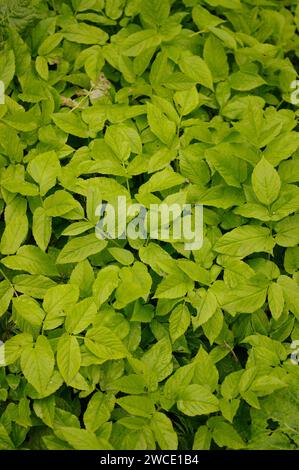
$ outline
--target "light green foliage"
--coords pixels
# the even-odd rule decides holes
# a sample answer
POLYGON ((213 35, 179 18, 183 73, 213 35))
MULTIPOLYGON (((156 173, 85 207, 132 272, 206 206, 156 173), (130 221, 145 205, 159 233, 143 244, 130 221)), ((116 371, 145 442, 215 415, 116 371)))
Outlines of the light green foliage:
POLYGON ((0 0, 0 78, 5 88, 5 104, 0 104, 0 341, 0 359, 4 353, 5 365, 0 360, 0 449, 172 450, 245 449, 299 449, 298 366, 290 361, 292 341, 299 340, 299 156, 298 107, 291 102, 291 83, 297 78, 299 12, 296 0, 0 0), (129 202, 144 204, 167 202, 204 204, 204 241, 200 250, 186 251, 182 242, 141 239, 100 239, 95 236, 96 208, 102 201, 114 203, 119 195, 129 202))

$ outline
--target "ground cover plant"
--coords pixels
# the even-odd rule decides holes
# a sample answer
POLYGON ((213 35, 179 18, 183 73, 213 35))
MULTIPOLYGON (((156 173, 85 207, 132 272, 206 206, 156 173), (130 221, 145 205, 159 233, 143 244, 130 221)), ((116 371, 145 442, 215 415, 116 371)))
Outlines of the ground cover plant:
POLYGON ((2 363, 0 367, 0 449, 299 449, 299 371, 296 348, 299 337, 299 188, 296 85, 299 45, 299 9, 295 0, 0 0, 0 79, 4 83, 5 97, 0 106, 0 331, 2 363), (186 251, 181 242, 146 239, 100 240, 95 237, 96 207, 100 200, 114 203, 119 194, 146 207, 153 202, 203 203, 204 207, 204 241, 201 250, 186 251))

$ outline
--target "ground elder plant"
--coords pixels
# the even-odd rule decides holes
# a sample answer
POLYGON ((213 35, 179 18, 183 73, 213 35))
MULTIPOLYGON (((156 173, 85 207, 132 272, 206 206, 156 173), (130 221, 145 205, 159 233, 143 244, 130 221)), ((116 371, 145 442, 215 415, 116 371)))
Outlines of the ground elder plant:
POLYGON ((16 1, 0 0, 0 78, 5 96, 0 105, 0 364, 0 449, 131 449, 299 449, 299 370, 297 356, 299 335, 299 199, 298 104, 291 99, 297 77, 299 48, 299 10, 296 0, 80 0, 16 1), (113 204, 120 195, 130 204, 202 204, 204 221, 203 243, 200 249, 186 250, 183 241, 152 238, 99 239, 94 232, 98 221, 95 210, 101 201, 113 204))

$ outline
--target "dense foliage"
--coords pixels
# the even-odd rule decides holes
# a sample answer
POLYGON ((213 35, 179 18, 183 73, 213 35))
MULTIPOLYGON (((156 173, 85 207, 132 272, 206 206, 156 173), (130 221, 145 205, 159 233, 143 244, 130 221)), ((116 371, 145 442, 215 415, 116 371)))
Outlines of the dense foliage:
POLYGON ((22 449, 295 449, 299 447, 299 366, 290 360, 292 342, 299 340, 299 214, 299 134, 296 130, 298 110, 290 98, 299 55, 299 9, 295 0, 0 0, 0 77, 6 88, 5 104, 0 105, 0 237, 0 331, 2 362, 0 369, 0 449, 22 449), (204 244, 200 250, 186 251, 182 242, 157 240, 100 240, 95 237, 96 207, 100 200, 114 202, 118 194, 147 206, 153 202, 203 203, 204 207, 204 244))

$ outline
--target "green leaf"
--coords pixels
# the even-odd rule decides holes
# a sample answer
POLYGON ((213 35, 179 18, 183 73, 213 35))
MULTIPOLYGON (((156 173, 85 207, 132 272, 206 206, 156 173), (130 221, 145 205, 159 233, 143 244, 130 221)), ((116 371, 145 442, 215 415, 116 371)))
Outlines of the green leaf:
POLYGON ((141 16, 144 21, 149 25, 154 27, 162 25, 168 17, 170 12, 170 5, 169 0, 165 0, 163 3, 158 0, 144 0, 141 5, 141 16))
POLYGON ((278 197, 280 190, 281 185, 280 178, 278 174, 271 164, 264 158, 262 158, 255 168, 252 174, 252 183, 253 189, 259 201, 266 205, 272 204, 278 197))
POLYGON ((84 123, 79 114, 73 113, 69 113, 62 112, 51 115, 54 122, 59 128, 65 132, 78 137, 83 138, 89 138, 89 131, 87 125, 84 123))
POLYGON ((13 299, 13 306, 15 314, 15 321, 21 331, 30 333, 35 336, 37 336, 39 332, 42 325, 44 319, 45 313, 40 307, 37 301, 26 295, 22 295, 13 299))
POLYGON ((3 173, 2 181, 1 181, 3 188, 12 193, 17 193, 21 194, 25 196, 36 196, 38 193, 38 189, 36 185, 25 181, 24 167, 18 164, 19 165, 10 165, 3 173))
POLYGON ((274 241, 271 236, 271 232, 268 228, 251 225, 244 225, 236 228, 222 236, 215 244, 215 250, 220 253, 227 254, 231 256, 237 256, 243 258, 252 253, 259 252, 263 252, 271 253, 274 245, 274 241))
POLYGON ((183 176, 185 176, 192 183, 197 184, 201 186, 209 182, 210 178, 210 171, 207 163, 203 159, 202 149, 195 144, 187 147, 181 151, 180 158, 180 170, 183 176))
POLYGON ((53 280, 41 275, 32 275, 22 274, 14 277, 13 280, 15 291, 23 293, 38 299, 43 299, 48 289, 55 286, 57 284, 53 280))
POLYGON ((63 38, 63 34, 61 33, 56 33, 49 36, 41 43, 41 44, 38 49, 38 53, 40 56, 47 55, 50 53, 59 45, 63 38))
POLYGON ((120 248, 114 247, 110 248, 108 248, 109 253, 114 257, 116 261, 117 261, 123 265, 131 265, 134 261, 134 255, 128 250, 120 248))
MULTIPOLYGON (((137 451, 278 449, 295 450, 299 444, 298 396, 299 280, 299 143, 298 120, 299 88, 297 79, 299 10, 295 0, 66 0, 0 0, 0 450, 52 450, 137 451), (174 229, 175 214, 201 205, 203 212, 202 245, 188 244, 174 229), (116 239, 109 228, 110 205, 114 207, 119 232, 116 239), (100 218, 107 226, 106 234, 101 231, 100 218), (119 196, 125 197, 126 207, 120 205, 119 196)), ((198 463, 197 457, 187 456, 185 463, 198 463)))
POLYGON ((93 224, 89 223, 91 222, 83 221, 79 221, 81 222, 75 222, 67 227, 63 232, 62 235, 67 236, 74 236, 79 235, 85 232, 90 230, 90 229, 94 228, 93 224))
POLYGON ((232 290, 232 289, 220 281, 213 286, 213 291, 221 308, 227 311, 231 314, 234 315, 239 312, 246 313, 252 313, 256 311, 261 307, 262 307, 266 299, 267 289, 267 284, 260 279, 255 282, 254 281, 241 284, 232 290))
POLYGON ((269 163, 275 166, 279 164, 283 160, 287 159, 298 149, 299 145, 299 133, 294 131, 286 132, 282 133, 274 139, 268 144, 266 149, 263 154, 265 158, 269 161, 269 163))
POLYGON ((45 321, 44 328, 50 329, 54 328, 59 325, 63 322, 63 318, 66 314, 66 308, 74 305, 78 300, 79 294, 79 290, 78 286, 68 284, 64 285, 62 284, 49 288, 44 296, 43 305, 44 310, 48 313, 45 321))
POLYGON ((244 197, 242 192, 238 188, 228 187, 227 185, 219 184, 208 189, 204 188, 191 186, 188 191, 190 201, 202 204, 208 206, 213 206, 218 208, 227 209, 239 204, 242 202, 244 197))
POLYGON ((125 347, 121 341, 115 333, 111 330, 103 326, 100 326, 89 329, 85 337, 85 344, 89 351, 103 361, 114 359, 120 359, 127 356, 127 351, 125 347))
POLYGON ((209 450, 211 442, 212 436, 208 426, 204 425, 201 425, 197 430, 194 437, 194 440, 192 449, 195 450, 209 450))
POLYGON ((179 106, 180 107, 180 111, 182 115, 187 115, 196 109, 199 103, 199 98, 197 90, 195 86, 193 87, 192 87, 188 90, 177 91, 174 96, 174 99, 178 107, 179 106))
POLYGON ((15 74, 15 56, 13 51, 12 50, 4 49, 5 50, 1 50, 0 57, 0 72, 1 80, 3 81, 5 88, 9 88, 8 87, 13 78, 15 74))
POLYGON ((8 125, 17 130, 25 132, 31 132, 38 128, 37 117, 31 110, 26 112, 22 109, 17 109, 12 113, 5 118, 4 122, 8 125))
POLYGON ((216 311, 210 319, 202 325, 203 330, 210 343, 212 345, 219 335, 222 329, 224 320, 222 311, 218 308, 216 311))
MULTIPOLYGON (((88 172, 97 172, 102 174, 122 176, 126 176, 126 171, 123 166, 121 162, 114 152, 112 151, 113 147, 112 148, 103 140, 95 139, 90 145, 91 154, 95 161, 96 162, 92 162, 88 161, 88 172)), ((116 152, 120 154, 125 151, 126 144, 121 145, 114 145, 116 152)), ((130 153, 130 147, 129 150, 130 153)))
POLYGON ((136 395, 139 394, 143 394, 145 391, 146 384, 145 380, 142 376, 135 374, 130 374, 120 377, 119 379, 115 380, 111 383, 111 388, 114 390, 118 390, 125 393, 130 394, 136 395))
POLYGON ((166 299, 174 299, 179 298, 185 296, 187 292, 193 289, 194 284, 192 280, 182 272, 178 272, 174 274, 171 274, 164 279, 160 282, 155 293, 155 298, 166 299))
POLYGON ((109 420, 110 416, 112 410, 114 405, 112 400, 109 400, 108 396, 101 392, 95 392, 92 396, 88 403, 86 410, 83 417, 85 426, 88 431, 94 432, 98 430, 101 426, 109 420))
POLYGON ((231 88, 240 91, 248 91, 257 88, 266 83, 264 79, 260 76, 258 74, 239 71, 234 73, 230 76, 229 82, 231 87, 231 88))
POLYGON ((59 161, 55 152, 51 150, 50 152, 46 152, 39 155, 32 160, 30 162, 27 169, 28 172, 32 177, 40 186, 40 193, 43 197, 51 188, 55 186, 56 180, 60 172, 60 166, 59 161))
POLYGON ((54 371, 54 354, 49 342, 45 336, 39 336, 34 346, 27 346, 23 351, 21 357, 21 368, 25 377, 28 381, 40 394, 44 394, 54 371))
POLYGON ((0 282, 0 317, 3 316, 6 312, 8 308, 14 292, 12 285, 6 280, 4 280, 0 282))
POLYGON ((226 52, 220 40, 215 37, 214 35, 210 34, 204 46, 204 59, 212 73, 214 82, 228 78, 229 69, 226 52))
POLYGON ((219 403, 221 412, 224 418, 228 420, 228 421, 232 423, 235 416, 238 410, 240 403, 240 399, 228 400, 224 398, 219 401, 219 403))
POLYGON ((127 126, 123 124, 116 124, 109 127, 106 132, 104 138, 106 143, 112 150, 121 162, 128 160, 131 152, 136 153, 142 153, 142 145, 141 140, 138 133, 134 128, 127 126))
POLYGON ((258 396, 265 396, 273 393, 273 391, 286 387, 287 384, 285 382, 274 376, 274 377, 270 375, 263 375, 255 378, 250 386, 250 391, 254 393, 258 396))
POLYGON ((50 241, 52 232, 52 220, 47 214, 43 207, 38 207, 34 212, 33 217, 32 230, 33 236, 38 246, 42 251, 46 251, 50 241))
POLYGON ((65 285, 61 284, 53 287, 47 290, 45 297, 44 295, 43 307, 45 311, 49 313, 60 312, 65 307, 74 303, 78 300, 79 294, 78 287, 74 285, 67 284, 65 285))
POLYGON ((216 390, 218 382, 219 376, 218 371, 211 358, 207 352, 201 347, 199 351, 196 356, 195 361, 194 373, 192 381, 197 384, 202 385, 209 389, 212 393, 216 390))
POLYGON ((108 299, 112 293, 118 286, 120 281, 119 276, 120 271, 118 267, 113 265, 111 266, 107 266, 100 270, 94 283, 92 289, 95 302, 99 308, 104 302, 108 300, 108 299))
POLYGON ((295 280, 284 275, 281 275, 278 279, 277 284, 282 287, 285 300, 287 306, 291 312, 295 315, 298 320, 299 318, 299 298, 298 285, 295 280))
MULTIPOLYGON (((242 114, 242 120, 239 122, 234 124, 234 126, 247 141, 259 149, 265 147, 271 140, 277 136, 281 130, 282 125, 281 121, 270 116, 263 112, 261 104, 256 98, 249 96, 248 98, 247 105, 242 114)), ((255 156, 254 163, 258 162, 260 159, 259 153, 255 156)))
POLYGON ((80 204, 69 192, 62 190, 58 190, 53 194, 46 198, 44 202, 44 208, 47 215, 53 217, 64 216, 65 218, 76 219, 82 219, 84 215, 84 212, 80 204))
POLYGON ((217 146, 213 149, 208 149, 206 152, 207 161, 216 169, 223 178, 228 185, 236 187, 240 187, 242 183, 246 180, 247 176, 247 163, 238 158, 231 155, 232 150, 229 145, 222 144, 217 146))
POLYGON ((185 178, 180 175, 169 168, 165 168, 165 169, 152 175, 148 181, 139 187, 139 191, 141 194, 145 193, 161 191, 172 187, 177 186, 185 182, 185 178))
POLYGON ((77 339, 73 336, 67 334, 63 334, 59 339, 57 346, 57 362, 58 368, 63 378, 68 385, 75 377, 80 368, 81 362, 81 356, 79 344, 77 339))
POLYGON ((101 28, 89 25, 81 22, 82 23, 71 24, 67 25, 64 29, 63 34, 64 38, 69 41, 81 44, 86 44, 88 45, 97 44, 104 45, 108 38, 107 32, 106 34, 101 28))
POLYGON ((5 427, 1 422, 0 425, 0 450, 14 450, 15 448, 15 447, 5 427))
POLYGON ((277 321, 281 315, 283 311, 284 303, 283 289, 282 288, 279 284, 272 282, 269 287, 268 294, 269 307, 273 317, 277 321))
POLYGON ((212 74, 207 64, 201 57, 193 55, 182 55, 182 56, 179 62, 179 66, 182 72, 185 74, 195 82, 200 84, 212 90, 213 90, 213 81, 212 74))
POLYGON ((15 256, 10 256, 2 258, 1 262, 7 267, 14 270, 18 270, 27 272, 31 274, 39 274, 47 276, 58 276, 58 272, 56 267, 53 261, 48 254, 45 253, 39 248, 32 245, 27 245, 20 248, 15 256))
POLYGON ((166 146, 170 147, 174 139, 176 132, 176 126, 174 122, 168 119, 168 117, 163 113, 159 107, 150 103, 147 103, 147 110, 148 122, 151 130, 166 146))
POLYGON ((55 413, 55 396, 51 396, 46 398, 38 400, 34 400, 33 407, 34 411, 39 418, 48 426, 52 428, 53 428, 55 413))
POLYGON ((38 74, 43 80, 47 81, 49 77, 49 72, 48 63, 45 57, 41 56, 39 56, 36 58, 35 67, 38 74))
POLYGON ((70 284, 78 286, 80 290, 81 297, 87 297, 91 295, 92 291, 92 285, 94 281, 94 274, 93 269, 90 264, 88 260, 83 261, 78 263, 72 272, 70 278, 70 284))
POLYGON ((5 255, 15 254, 25 240, 27 235, 29 226, 27 216, 26 214, 27 210, 27 204, 25 199, 20 197, 15 197, 7 206, 5 212, 5 228, 2 235, 0 245, 0 252, 5 255))
POLYGON ((97 311, 96 305, 92 296, 81 301, 74 306, 70 307, 66 307, 67 315, 65 322, 65 327, 67 332, 71 334, 79 334, 89 326, 95 319, 97 311))
POLYGON ((145 396, 140 396, 128 396, 117 399, 117 403, 126 411, 130 414, 137 416, 146 417, 151 417, 155 411, 154 402, 149 398, 145 396))
POLYGON ((215 412, 219 410, 218 403, 218 399, 205 387, 197 384, 193 384, 186 387, 186 388, 179 392, 177 406, 180 411, 188 416, 195 416, 207 414, 215 412))
POLYGON ((278 245, 285 247, 290 247, 297 246, 299 242, 299 216, 297 215, 286 218, 280 222, 278 222, 275 226, 276 235, 275 240, 278 245))
POLYGON ((149 265, 155 272, 161 276, 167 273, 172 273, 177 271, 176 267, 176 263, 169 254, 158 245, 154 243, 149 243, 146 247, 142 247, 139 251, 139 255, 142 262, 149 265))
POLYGON ((116 290, 115 296, 116 300, 115 307, 118 308, 122 308, 128 304, 139 298, 146 300, 149 294, 151 288, 152 280, 149 274, 145 265, 139 262, 135 262, 132 267, 126 267, 122 268, 119 274, 120 281, 116 290))
POLYGON ((19 359, 24 349, 28 346, 32 346, 33 339, 31 334, 26 333, 19 333, 11 338, 5 342, 5 347, 3 344, 5 355, 5 364, 8 365, 12 364, 19 359))
POLYGON ((172 358, 172 351, 171 344, 168 338, 165 337, 161 339, 148 350, 144 354, 142 358, 142 362, 148 367, 153 378, 160 382, 170 375, 173 369, 172 358))
POLYGON ((241 449, 245 447, 245 444, 242 439, 232 425, 221 420, 221 418, 213 418, 209 421, 209 425, 212 429, 212 435, 213 439, 219 447, 225 447, 229 449, 241 449))
POLYGON ((86 259, 90 256, 100 253, 107 245, 107 241, 98 239, 95 234, 92 234, 76 238, 69 240, 59 254, 57 261, 58 264, 62 264, 80 262, 86 259))
POLYGON ((201 300, 198 306, 196 305, 197 312, 197 316, 196 317, 192 317, 192 322, 194 329, 196 329, 200 326, 204 324, 211 319, 212 316, 216 313, 218 305, 217 300, 212 290, 208 290, 206 294, 201 300))
POLYGON ((78 450, 111 450, 112 446, 106 440, 101 438, 97 438, 95 434, 90 431, 84 429, 80 429, 72 427, 58 427, 59 434, 67 443, 71 445, 73 449, 78 450))
POLYGON ((210 13, 208 9, 204 8, 200 5, 195 4, 194 8, 192 10, 192 17, 194 22, 198 28, 200 30, 207 27, 216 26, 224 22, 222 19, 210 13))
POLYGON ((179 304, 172 312, 169 319, 169 329, 171 338, 173 342, 180 337, 185 333, 190 323, 190 313, 188 307, 184 304, 179 304))
POLYGON ((139 31, 132 34, 125 40, 122 46, 123 54, 130 57, 135 57, 142 54, 146 52, 147 49, 153 48, 159 45, 161 41, 161 37, 157 33, 155 29, 144 29, 143 31, 139 31))
POLYGON ((156 441, 157 441, 161 450, 176 450, 178 445, 178 438, 176 433, 173 428, 171 420, 164 414, 159 412, 155 412, 152 417, 150 426, 154 433, 156 441))

